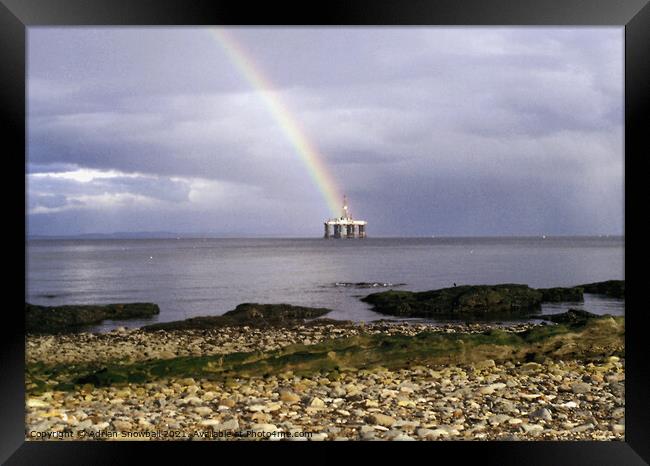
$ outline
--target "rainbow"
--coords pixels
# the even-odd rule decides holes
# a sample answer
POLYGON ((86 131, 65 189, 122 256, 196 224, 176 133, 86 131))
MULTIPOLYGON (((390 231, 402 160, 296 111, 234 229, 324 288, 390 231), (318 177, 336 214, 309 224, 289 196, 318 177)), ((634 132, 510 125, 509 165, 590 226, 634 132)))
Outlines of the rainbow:
POLYGON ((310 176, 321 193, 334 217, 338 217, 340 213, 342 197, 334 179, 324 163, 322 156, 314 145, 309 140, 297 121, 286 106, 280 99, 272 83, 262 72, 241 44, 230 33, 223 29, 209 29, 210 34, 218 43, 238 70, 255 90, 261 91, 260 95, 266 106, 306 167, 310 176))

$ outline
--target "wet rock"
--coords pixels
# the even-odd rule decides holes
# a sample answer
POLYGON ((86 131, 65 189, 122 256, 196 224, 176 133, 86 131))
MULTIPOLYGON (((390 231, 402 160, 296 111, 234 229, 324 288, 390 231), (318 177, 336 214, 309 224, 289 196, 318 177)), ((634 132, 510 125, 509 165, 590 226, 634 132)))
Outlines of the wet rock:
POLYGON ((158 305, 151 303, 126 303, 103 305, 78 305, 42 306, 25 303, 25 332, 30 333, 54 333, 79 331, 85 326, 99 323, 105 320, 120 320, 138 318, 148 318, 160 313, 158 305))
POLYGON ((538 289, 538 291, 542 293, 542 302, 581 302, 584 300, 583 293, 583 288, 579 287, 564 288, 560 287, 556 287, 554 288, 550 288, 538 289))
POLYGON ((513 284, 497 285, 460 286, 423 292, 397 291, 392 290, 373 294, 363 297, 362 301, 372 304, 376 312, 391 315, 413 317, 429 317, 439 315, 477 314, 487 314, 521 312, 539 309, 542 299, 542 293, 525 285, 513 284))
POLYGON ((584 310, 578 309, 570 309, 563 313, 535 316, 538 318, 556 323, 571 324, 582 323, 588 319, 598 317, 598 315, 589 312, 584 310))
POLYGON ((246 303, 238 305, 235 309, 218 316, 206 316, 196 317, 180 321, 169 322, 154 324, 142 327, 143 331, 170 330, 206 329, 235 326, 268 327, 294 325, 309 319, 319 317, 328 313, 331 309, 306 307, 283 304, 267 304, 246 303))
POLYGON ((579 285, 586 293, 601 294, 616 298, 623 299, 625 298, 625 280, 607 280, 609 281, 598 282, 581 285, 579 285))

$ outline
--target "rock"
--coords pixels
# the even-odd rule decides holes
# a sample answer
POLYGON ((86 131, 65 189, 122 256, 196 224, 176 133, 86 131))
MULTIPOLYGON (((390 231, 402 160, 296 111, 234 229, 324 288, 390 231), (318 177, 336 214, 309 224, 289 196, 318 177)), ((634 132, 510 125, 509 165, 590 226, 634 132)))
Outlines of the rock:
POLYGON ((208 427, 214 427, 220 425, 220 421, 217 419, 205 419, 207 420, 202 420, 200 423, 200 425, 208 427))
POLYGON ((496 365, 495 361, 490 359, 485 360, 474 363, 474 368, 477 370, 483 370, 490 369, 496 367, 496 365))
POLYGON ((531 434, 529 435, 535 436, 542 432, 544 428, 540 425, 534 424, 522 423, 520 426, 526 434, 531 434))
POLYGON ((590 423, 586 424, 585 424, 572 428, 571 431, 574 432, 578 433, 593 429, 594 427, 594 425, 590 423))
POLYGON ((625 432, 625 425, 621 424, 613 424, 611 427, 611 431, 617 434, 624 434, 625 432))
POLYGON ((583 288, 579 287, 565 288, 558 287, 554 288, 537 289, 542 293, 542 302, 581 302, 584 300, 583 293, 583 288))
POLYGON ((479 388, 479 392, 482 394, 493 394, 496 390, 501 390, 507 387, 505 383, 494 383, 496 384, 491 384, 487 386, 479 388))
POLYGON ((511 416, 503 414, 498 414, 500 415, 494 415, 489 417, 488 419, 488 423, 493 426, 497 426, 509 420, 511 416))
MULTIPOLYGON (((421 332, 416 336, 381 333, 362 334, 341 338, 329 339, 308 347, 296 345, 255 352, 253 361, 242 364, 242 353, 219 354, 168 360, 139 361, 127 364, 104 364, 99 371, 86 365, 75 366, 61 381, 81 385, 107 386, 125 382, 149 382, 161 379, 163 375, 177 379, 189 376, 199 379, 221 380, 227 389, 234 388, 233 379, 264 377, 289 371, 299 367, 303 377, 330 372, 345 367, 340 373, 344 379, 357 370, 366 370, 378 364, 394 370, 415 365, 472 364, 476 370, 493 369, 496 361, 523 361, 541 357, 560 360, 600 357, 604 354, 617 354, 624 349, 624 318, 607 316, 587 320, 583 326, 535 326, 525 331, 516 332, 494 329, 480 333, 421 332), (480 362, 475 362, 476 357, 487 358, 480 362)), ((380 387, 390 384, 392 388, 369 389, 360 385, 344 383, 348 402, 380 399, 382 407, 386 397, 393 398, 396 404, 400 402, 409 408, 414 401, 397 389, 400 383, 381 382, 380 387)), ((321 376, 317 384, 324 388, 318 393, 309 393, 310 387, 304 380, 292 385, 293 391, 303 393, 302 385, 310 396, 326 397, 333 382, 321 376)), ((443 387, 446 394, 450 393, 467 384, 461 379, 443 387)), ((238 388, 240 395, 248 396, 253 389, 244 385, 238 388)), ((276 384, 269 393, 274 394, 277 390, 276 384)), ((449 378, 451 372, 443 377, 449 378)))
POLYGON ((521 312, 539 309, 542 299, 542 293, 525 285, 513 284, 497 285, 460 286, 423 292, 397 291, 393 290, 371 294, 363 298, 362 301, 372 304, 376 312, 391 315, 414 317, 428 317, 438 315, 476 314, 487 314, 521 312))
POLYGON ((85 326, 99 323, 105 320, 120 320, 136 318, 148 318, 160 313, 158 305, 151 303, 127 303, 103 305, 78 305, 42 306, 25 303, 25 332, 30 333, 54 333, 79 331, 85 326))
POLYGON ((615 382, 611 382, 607 385, 612 393, 613 394, 618 397, 623 397, 625 393, 625 388, 623 384, 621 383, 615 382))
POLYGON ((230 408, 234 407, 236 405, 236 401, 234 399, 230 398, 226 398, 219 401, 219 406, 224 406, 230 408))
POLYGON ((378 413, 377 414, 373 414, 369 417, 371 422, 375 424, 380 426, 389 427, 393 425, 396 421, 396 419, 390 416, 378 413))
POLYGON ((529 363, 522 364, 520 367, 520 371, 525 373, 528 372, 535 372, 539 371, 544 367, 540 364, 535 362, 527 362, 529 363))
POLYGON ((601 294, 616 298, 623 299, 625 298, 625 280, 607 280, 609 281, 598 282, 580 285, 579 285, 586 293, 601 294))
POLYGON ((154 324, 142 327, 144 331, 218 328, 232 326, 266 327, 279 326, 284 326, 301 323, 306 319, 310 319, 322 316, 328 313, 331 309, 296 306, 285 304, 267 304, 246 303, 238 305, 235 309, 218 316, 203 316, 177 321, 154 324))
POLYGON ((576 394, 583 394, 587 393, 591 391, 591 387, 589 384, 581 382, 576 382, 571 385, 571 390, 576 394))
POLYGON ((114 420, 113 423, 114 428, 118 431, 131 431, 133 427, 131 423, 131 422, 126 421, 114 420))
POLYGON ((556 323, 570 324, 583 323, 585 320, 593 318, 598 317, 598 315, 579 309, 570 309, 563 313, 535 316, 538 318, 556 323))
POLYGON ((222 430, 238 430, 239 428, 239 423, 237 419, 235 418, 231 418, 219 424, 219 428, 222 430))
POLYGON ((278 402, 269 402, 271 403, 267 403, 265 407, 265 410, 269 412, 274 412, 279 410, 282 408, 282 404, 278 402))
POLYGON ((203 404, 203 400, 195 396, 190 396, 183 398, 181 401, 181 403, 195 406, 199 406, 203 404))
POLYGON ((310 407, 315 408, 323 408, 326 406, 324 401, 321 399, 317 397, 314 397, 311 401, 309 405, 310 407))
POLYGON ((546 408, 541 408, 531 413, 530 416, 533 419, 541 419, 549 421, 552 420, 552 415, 550 411, 546 408))
POLYGON ((269 433, 276 432, 280 430, 277 426, 273 424, 263 423, 256 423, 258 424, 253 424, 251 427, 252 430, 258 432, 265 432, 269 433))
POLYGON ((279 397, 281 401, 289 403, 295 403, 300 401, 300 397, 296 394, 292 392, 287 390, 284 390, 280 392, 280 396, 279 397))
POLYGON ((200 406, 202 407, 198 407, 194 408, 194 411, 198 414, 202 416, 206 416, 212 413, 214 411, 210 408, 205 406, 200 406))
POLYGON ((29 398, 26 403, 27 407, 34 408, 44 408, 49 406, 49 404, 41 400, 34 398, 29 398))
POLYGON ((563 408, 573 409, 578 407, 579 406, 576 402, 572 401, 571 401, 558 405, 563 408))
POLYGON ((255 412, 251 418, 251 419, 257 423, 269 423, 272 419, 271 415, 267 413, 261 412, 255 412))

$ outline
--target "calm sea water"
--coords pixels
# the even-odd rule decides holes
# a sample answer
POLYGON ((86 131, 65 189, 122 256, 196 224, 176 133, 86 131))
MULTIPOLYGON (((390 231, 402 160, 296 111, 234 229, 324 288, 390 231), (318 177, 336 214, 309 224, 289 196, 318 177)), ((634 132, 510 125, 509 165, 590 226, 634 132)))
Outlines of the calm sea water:
MULTIPOLYGON (((283 303, 331 308, 330 318, 366 321, 387 318, 372 311, 359 297, 378 290, 336 286, 336 282, 373 282, 406 283, 398 289, 419 291, 465 284, 523 283, 535 287, 571 286, 589 282, 624 278, 624 238, 582 238, 566 237, 562 238, 372 238, 360 240, 282 239, 50 240, 32 240, 27 243, 26 299, 29 303, 48 305, 147 301, 158 303, 162 312, 156 318, 144 321, 108 322, 91 330, 106 331, 121 325, 133 327, 153 322, 178 320, 200 315, 219 315, 244 302, 283 303)), ((543 313, 559 312, 570 307, 580 307, 596 313, 624 314, 624 302, 587 294, 584 303, 566 303, 544 306, 543 313)))

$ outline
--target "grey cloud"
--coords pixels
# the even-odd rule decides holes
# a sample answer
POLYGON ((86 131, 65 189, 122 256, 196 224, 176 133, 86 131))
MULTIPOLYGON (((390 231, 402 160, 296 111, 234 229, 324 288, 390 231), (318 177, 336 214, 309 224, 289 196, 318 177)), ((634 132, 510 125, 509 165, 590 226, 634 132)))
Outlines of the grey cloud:
MULTIPOLYGON (((409 233, 471 234, 621 232, 622 206, 622 28, 237 28, 230 31, 264 72, 343 190, 354 197, 355 212, 371 220, 377 234, 399 234, 395 224, 409 225, 409 233)), ((29 28, 28 172, 51 173, 88 168, 141 174, 139 178, 119 177, 97 179, 87 184, 52 178, 28 179, 28 196, 52 205, 75 196, 126 193, 158 200, 158 211, 144 212, 136 206, 122 206, 109 224, 89 208, 30 215, 30 225, 36 229, 82 230, 93 226, 129 230, 162 222, 155 230, 183 229, 189 222, 196 228, 219 231, 230 228, 222 219, 253 232, 311 234, 311 227, 283 218, 291 211, 317 225, 329 212, 296 149, 260 97, 206 30, 191 28, 79 28, 73 29, 29 28), (239 223, 227 217, 228 207, 221 197, 211 207, 192 201, 190 184, 170 178, 212 180, 234 195, 239 223)))

